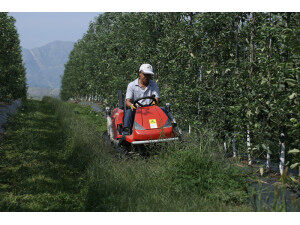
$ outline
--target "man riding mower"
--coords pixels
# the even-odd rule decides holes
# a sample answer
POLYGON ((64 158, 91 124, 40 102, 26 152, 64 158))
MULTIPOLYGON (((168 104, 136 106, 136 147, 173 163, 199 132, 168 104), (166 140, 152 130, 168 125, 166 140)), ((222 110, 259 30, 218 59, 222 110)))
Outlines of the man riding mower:
POLYGON ((125 105, 124 107, 122 95, 119 92, 119 106, 113 110, 112 117, 108 107, 107 111, 108 133, 112 142, 116 144, 124 143, 125 142, 134 145, 178 140, 179 134, 174 116, 170 112, 168 104, 166 108, 158 106, 160 97, 157 83, 150 79, 154 73, 151 64, 142 64, 139 70, 139 78, 128 84, 126 95, 125 105))

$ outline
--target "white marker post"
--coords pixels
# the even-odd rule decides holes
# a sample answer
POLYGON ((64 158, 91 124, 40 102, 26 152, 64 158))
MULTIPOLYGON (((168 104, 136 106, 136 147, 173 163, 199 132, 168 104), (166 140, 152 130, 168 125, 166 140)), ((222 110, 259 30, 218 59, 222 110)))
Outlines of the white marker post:
POLYGON ((247 147, 248 161, 248 165, 252 165, 251 154, 250 153, 251 149, 250 134, 249 128, 248 126, 247 133, 247 147))
POLYGON ((267 148, 267 158, 266 167, 267 171, 270 171, 270 165, 271 161, 270 158, 271 152, 268 145, 267 148))
POLYGON ((283 140, 284 138, 284 133, 281 133, 281 139, 279 143, 280 143, 280 163, 279 167, 280 173, 282 176, 285 166, 285 144, 283 140))
POLYGON ((233 153, 233 157, 236 158, 237 156, 235 144, 236 139, 235 141, 235 132, 232 139, 233 153))
POLYGON ((225 154, 227 151, 227 146, 226 141, 224 141, 224 145, 223 143, 225 154))

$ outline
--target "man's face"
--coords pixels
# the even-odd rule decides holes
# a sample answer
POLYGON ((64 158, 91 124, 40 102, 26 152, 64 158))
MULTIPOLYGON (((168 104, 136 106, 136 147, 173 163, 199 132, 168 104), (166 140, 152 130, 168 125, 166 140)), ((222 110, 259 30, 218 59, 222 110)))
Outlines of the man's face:
POLYGON ((148 83, 152 77, 152 75, 150 74, 145 74, 141 72, 138 74, 140 75, 140 79, 145 83, 148 83))

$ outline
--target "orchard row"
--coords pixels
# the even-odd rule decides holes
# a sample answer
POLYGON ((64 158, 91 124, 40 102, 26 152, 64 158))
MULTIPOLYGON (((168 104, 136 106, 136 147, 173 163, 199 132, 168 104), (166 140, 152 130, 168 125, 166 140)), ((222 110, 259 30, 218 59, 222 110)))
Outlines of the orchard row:
POLYGON ((203 128, 214 130, 223 141, 228 151, 228 146, 233 147, 233 154, 248 155, 250 163, 252 157, 274 158, 277 162, 281 150, 281 161, 285 163, 286 150, 294 152, 294 155, 288 155, 288 162, 296 168, 299 161, 299 51, 299 13, 103 13, 91 22, 86 34, 76 43, 66 66, 62 82, 61 98, 65 99, 97 96, 108 104, 115 105, 117 101, 117 90, 125 91, 129 82, 137 78, 138 68, 143 63, 150 63, 154 68, 161 93, 162 101, 171 103, 171 107, 183 128, 190 126, 195 130, 203 128))

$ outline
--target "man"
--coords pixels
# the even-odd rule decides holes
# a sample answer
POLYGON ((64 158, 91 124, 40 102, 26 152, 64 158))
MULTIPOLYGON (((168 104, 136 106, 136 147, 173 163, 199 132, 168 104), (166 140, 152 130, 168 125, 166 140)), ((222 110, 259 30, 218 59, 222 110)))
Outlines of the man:
MULTIPOLYGON (((142 64, 139 69, 139 78, 128 84, 126 95, 126 106, 131 109, 126 110, 124 118, 124 124, 123 135, 129 135, 132 127, 136 108, 133 104, 136 99, 144 97, 149 97, 155 94, 155 98, 158 104, 160 98, 158 85, 155 81, 151 80, 152 76, 153 75, 154 75, 152 66, 149 64, 142 64)), ((144 99, 139 101, 142 104, 149 104, 153 100, 149 99, 144 99)))

